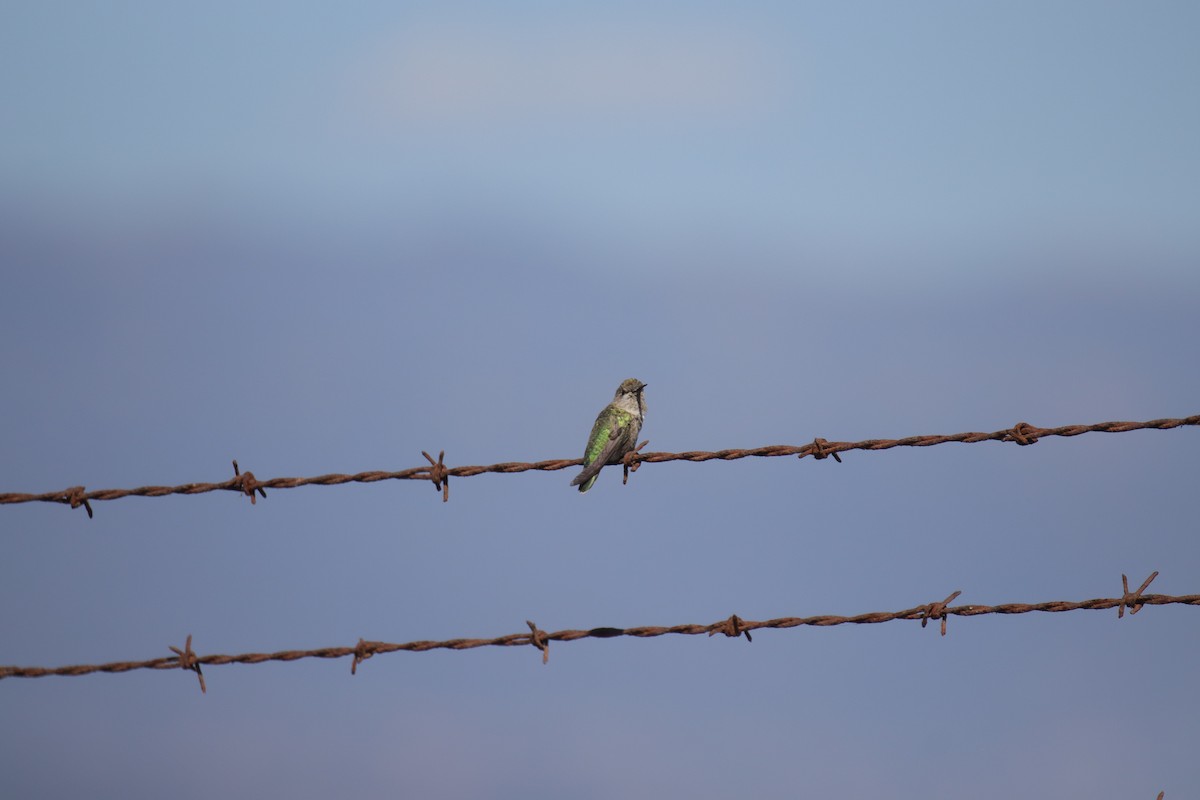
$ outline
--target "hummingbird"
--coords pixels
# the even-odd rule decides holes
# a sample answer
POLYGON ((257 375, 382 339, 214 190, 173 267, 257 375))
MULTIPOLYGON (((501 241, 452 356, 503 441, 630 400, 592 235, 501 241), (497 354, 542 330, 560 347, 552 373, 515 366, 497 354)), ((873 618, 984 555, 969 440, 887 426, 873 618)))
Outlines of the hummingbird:
POLYGON ((623 381, 616 390, 613 401, 598 414, 588 439, 583 458, 584 469, 572 480, 571 485, 578 485, 581 493, 586 492, 591 488, 603 466, 621 463, 625 455, 635 449, 646 411, 646 406, 643 391, 647 385, 634 377, 623 381))

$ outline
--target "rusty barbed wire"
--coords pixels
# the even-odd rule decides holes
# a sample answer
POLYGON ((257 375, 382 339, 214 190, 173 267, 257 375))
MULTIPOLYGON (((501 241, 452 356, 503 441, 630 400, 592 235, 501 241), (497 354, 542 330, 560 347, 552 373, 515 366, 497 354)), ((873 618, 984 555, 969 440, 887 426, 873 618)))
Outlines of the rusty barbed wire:
POLYGON ((569 642, 587 638, 608 639, 620 637, 652 638, 670 634, 712 636, 719 633, 732 638, 743 636, 751 643, 750 632, 762 629, 788 629, 805 626, 826 627, 848 624, 875 624, 901 620, 920 621, 922 629, 931 618, 941 620, 941 635, 946 636, 946 619, 952 616, 969 617, 993 614, 1016 615, 1037 612, 1057 613, 1081 610, 1118 610, 1118 618, 1123 618, 1126 608, 1133 614, 1148 605, 1178 605, 1200 606, 1200 594, 1177 596, 1143 593, 1159 573, 1155 571, 1134 591, 1129 591, 1127 577, 1122 575, 1123 592, 1120 597, 1073 601, 947 606, 962 592, 956 591, 943 600, 892 612, 871 612, 852 616, 822 615, 803 617, 783 617, 761 621, 747 620, 736 615, 708 624, 686 624, 670 626, 602 627, 587 629, 569 629, 548 633, 531 621, 526 622, 530 632, 511 634, 486 639, 460 638, 438 641, 424 640, 396 643, 359 639, 355 646, 222 655, 197 656, 192 650, 190 634, 184 649, 170 646, 177 655, 147 660, 76 665, 50 668, 38 667, 0 666, 0 679, 17 677, 76 676, 97 673, 120 673, 144 669, 183 669, 197 674, 202 692, 206 691, 201 665, 256 664, 275 661, 287 662, 311 658, 331 659, 352 657, 351 674, 356 674, 359 666, 374 655, 401 651, 424 652, 438 649, 463 650, 492 646, 507 647, 533 646, 541 652, 543 664, 548 663, 550 642, 569 642))
MULTIPOLYGON (((265 498, 265 489, 287 489, 313 485, 329 486, 350 483, 372 483, 388 480, 429 480, 448 502, 450 477, 469 477, 487 473, 509 474, 530 471, 555 471, 582 465, 582 459, 559 459, 534 462, 504 462, 489 465, 446 467, 443 450, 436 461, 426 451, 421 452, 430 464, 398 471, 368 471, 351 474, 333 473, 310 477, 283 477, 257 481, 252 472, 242 473, 234 460, 235 477, 220 483, 190 483, 173 486, 150 485, 131 489, 104 489, 87 492, 82 485, 46 493, 0 493, 0 504, 43 502, 66 504, 73 508, 84 506, 90 519, 94 513, 89 501, 114 500, 132 496, 157 497, 172 495, 192 495, 217 491, 232 491, 247 495, 255 503, 255 492, 265 498)), ((990 432, 968 432, 946 435, 921 435, 895 439, 871 439, 854 442, 828 441, 819 437, 805 445, 771 445, 746 449, 728 449, 716 451, 640 452, 646 441, 624 459, 624 480, 642 464, 675 461, 703 462, 713 460, 727 461, 751 457, 811 456, 820 460, 831 456, 840 463, 839 453, 854 450, 878 451, 899 447, 924 447, 953 442, 966 443, 1001 441, 1027 446, 1047 437, 1071 437, 1091 432, 1117 433, 1148 429, 1166 430, 1184 426, 1200 425, 1200 414, 1183 418, 1168 418, 1139 422, 1112 421, 1087 425, 1072 425, 1042 429, 1021 421, 1011 428, 990 432)))

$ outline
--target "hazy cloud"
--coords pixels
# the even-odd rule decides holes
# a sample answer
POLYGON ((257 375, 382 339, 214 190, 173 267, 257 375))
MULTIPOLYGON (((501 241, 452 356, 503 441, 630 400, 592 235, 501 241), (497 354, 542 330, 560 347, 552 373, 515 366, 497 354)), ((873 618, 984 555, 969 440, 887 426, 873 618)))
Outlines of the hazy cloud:
POLYGON ((616 115, 666 120, 696 115, 711 116, 756 114, 769 109, 783 91, 779 72, 772 68, 774 44, 769 37, 742 26, 731 29, 708 23, 681 26, 654 20, 638 26, 598 25, 572 20, 522 27, 440 23, 415 25, 397 33, 364 59, 357 74, 358 96, 383 117, 425 123, 503 122, 551 115, 588 118, 616 115))

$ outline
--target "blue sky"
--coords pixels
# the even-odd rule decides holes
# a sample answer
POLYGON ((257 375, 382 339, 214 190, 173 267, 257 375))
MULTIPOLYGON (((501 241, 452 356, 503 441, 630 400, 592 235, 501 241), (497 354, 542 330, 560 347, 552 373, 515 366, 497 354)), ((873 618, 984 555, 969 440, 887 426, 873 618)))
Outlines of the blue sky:
MULTIPOLYGON (((0 28, 0 357, 5 365, 0 492, 224 480, 232 457, 261 478, 416 466, 443 448, 451 465, 578 457, 594 416, 626 376, 647 381, 649 449, 676 451, 1063 424, 1197 414, 1199 109, 1193 4, 1066 3, 506 5, 50 3, 6 8, 0 28)), ((276 491, 255 506, 229 494, 97 502, 95 520, 59 505, 0 508, 0 663, 43 666, 165 656, 190 633, 201 655, 522 632, 526 618, 548 630, 903 609, 963 589, 962 603, 1109 597, 1158 568, 1157 592, 1200 592, 1194 512, 1194 429, 1047 440, 1027 449, 992 443, 846 455, 844 464, 783 459, 645 465, 625 487, 612 469, 582 498, 565 472, 456 479, 449 504, 417 482, 276 491)), ((0 786, 15 796, 152 797, 380 791, 429 797, 876 796, 898 797, 1189 796, 1200 782, 1190 742, 1196 709, 1194 609, 1154 607, 1118 622, 1114 612, 952 620, 947 638, 912 624, 759 632, 752 644, 718 637, 555 644, 548 667, 523 648, 376 656, 349 677, 349 660, 209 668, 204 697, 187 675, 166 672, 0 681, 0 786)))

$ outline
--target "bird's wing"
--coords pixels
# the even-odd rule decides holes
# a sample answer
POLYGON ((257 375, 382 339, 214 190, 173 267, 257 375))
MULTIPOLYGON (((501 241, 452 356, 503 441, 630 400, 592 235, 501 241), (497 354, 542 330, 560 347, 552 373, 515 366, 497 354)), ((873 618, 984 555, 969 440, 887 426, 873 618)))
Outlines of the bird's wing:
POLYGON ((588 459, 589 454, 585 455, 585 467, 573 480, 571 485, 580 485, 594 476, 608 463, 610 458, 619 450, 622 438, 620 434, 625 426, 623 422, 618 422, 616 430, 611 430, 600 420, 598 420, 593 430, 594 439, 592 458, 588 459))

